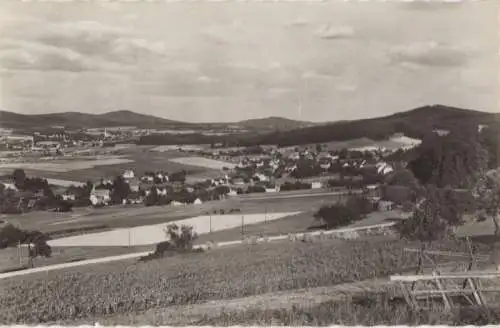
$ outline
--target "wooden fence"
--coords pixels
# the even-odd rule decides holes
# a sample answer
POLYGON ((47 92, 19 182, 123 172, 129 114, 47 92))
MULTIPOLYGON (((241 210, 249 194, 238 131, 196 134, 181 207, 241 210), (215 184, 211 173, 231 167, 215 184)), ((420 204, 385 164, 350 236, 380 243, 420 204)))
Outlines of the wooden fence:
POLYGON ((409 306, 416 309, 422 308, 420 300, 427 300, 435 298, 441 299, 446 309, 448 310, 455 306, 453 299, 459 297, 465 300, 470 304, 476 306, 485 306, 486 302, 485 293, 500 293, 500 288, 493 285, 490 287, 484 287, 483 282, 487 280, 491 281, 500 280, 500 271, 472 271, 466 272, 441 274, 434 270, 432 274, 416 275, 391 276, 389 280, 399 283, 404 297, 409 306))

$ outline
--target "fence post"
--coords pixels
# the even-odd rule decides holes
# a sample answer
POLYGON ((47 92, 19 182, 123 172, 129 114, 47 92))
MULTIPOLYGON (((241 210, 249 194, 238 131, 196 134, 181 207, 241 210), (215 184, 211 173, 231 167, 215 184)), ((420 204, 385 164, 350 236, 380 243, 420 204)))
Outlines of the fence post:
POLYGON ((451 302, 447 295, 443 285, 442 284, 439 278, 439 274, 435 271, 432 272, 433 276, 435 276, 435 281, 438 288, 441 293, 445 307, 446 310, 450 310, 451 308, 451 302))

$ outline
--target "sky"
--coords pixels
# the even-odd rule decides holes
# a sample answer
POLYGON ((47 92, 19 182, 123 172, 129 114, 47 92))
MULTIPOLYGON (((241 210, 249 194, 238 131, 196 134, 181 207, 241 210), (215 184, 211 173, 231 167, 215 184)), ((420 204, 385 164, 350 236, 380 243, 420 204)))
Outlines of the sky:
POLYGON ((441 104, 499 113, 498 80, 498 34, 497 0, 484 0, 455 3, 378 1, 358 2, 325 1, 321 2, 111 2, 107 1, 83 2, 55 2, 2 0, 0 4, 0 107, 4 110, 27 114, 77 111, 97 114, 117 110, 128 110, 181 121, 200 122, 225 122, 273 116, 320 122, 382 116, 431 104, 441 104))

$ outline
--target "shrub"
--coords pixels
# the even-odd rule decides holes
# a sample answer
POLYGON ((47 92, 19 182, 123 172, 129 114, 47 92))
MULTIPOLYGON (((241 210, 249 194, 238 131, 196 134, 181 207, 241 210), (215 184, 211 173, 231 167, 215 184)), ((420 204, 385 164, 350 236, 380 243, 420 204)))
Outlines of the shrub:
POLYGON ((332 229, 348 225, 361 219, 362 217, 359 211, 353 208, 344 205, 338 204, 322 207, 315 213, 314 217, 317 219, 322 219, 326 225, 328 229, 332 229))
POLYGON ((405 212, 411 212, 413 211, 415 207, 414 203, 413 203, 409 201, 408 201, 404 203, 403 202, 402 209, 405 212))
POLYGON ((247 193, 261 193, 266 192, 266 189, 264 187, 258 186, 249 186, 247 190, 247 193))
POLYGON ((353 211, 357 211, 362 216, 363 216, 370 213, 374 211, 375 208, 373 204, 368 198, 361 196, 353 196, 349 197, 345 205, 353 211))

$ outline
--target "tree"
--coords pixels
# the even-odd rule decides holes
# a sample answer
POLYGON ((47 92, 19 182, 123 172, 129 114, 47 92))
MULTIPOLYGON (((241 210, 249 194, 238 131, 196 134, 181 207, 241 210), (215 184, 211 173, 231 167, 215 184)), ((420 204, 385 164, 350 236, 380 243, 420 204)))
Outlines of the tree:
POLYGON ((314 215, 314 218, 323 220, 326 225, 328 229, 332 229, 348 225, 361 219, 362 217, 359 211, 355 208, 349 207, 345 205, 339 204, 334 205, 321 207, 314 215))
POLYGON ((183 225, 180 227, 175 224, 170 224, 166 227, 165 231, 167 238, 174 247, 179 250, 188 250, 192 249, 194 244, 194 240, 196 240, 198 236, 193 230, 192 226, 183 225))
POLYGON ((131 191, 129 184, 126 182, 122 176, 117 176, 114 181, 113 184, 111 196, 111 201, 116 204, 121 204, 123 200, 124 199, 128 197, 130 195, 131 191))
POLYGON ((156 186, 154 186, 151 189, 144 202, 145 206, 152 206, 157 204, 159 200, 159 197, 156 186))
POLYGON ((487 167, 488 163, 488 153, 484 148, 480 141, 477 129, 467 126, 460 129, 454 130, 448 135, 442 137, 435 135, 424 138, 422 143, 417 150, 417 155, 415 159, 409 162, 408 167, 414 174, 421 184, 433 184, 440 187, 450 186, 456 188, 470 188, 484 171, 487 167))
POLYGON ((364 216, 374 211, 374 206, 370 200, 365 197, 361 196, 352 196, 347 199, 346 203, 346 207, 350 208, 353 212, 356 211, 361 215, 359 216, 364 216))
POLYGON ((428 186, 425 192, 425 196, 417 205, 412 216, 395 226, 402 238, 420 241, 424 247, 434 241, 443 239, 451 234, 454 228, 462 223, 462 213, 450 194, 454 190, 450 189, 440 189, 434 186, 428 186))
POLYGON ((52 253, 51 247, 48 244, 49 237, 44 234, 37 231, 38 232, 29 232, 27 238, 25 242, 28 244, 29 266, 34 268, 34 259, 37 257, 50 257, 52 253))
POLYGON ((15 169, 13 172, 12 177, 14 181, 14 183, 17 188, 22 190, 24 187, 25 182, 26 178, 27 178, 24 170, 22 169, 15 169))
POLYGON ((481 218, 485 218, 489 216, 492 220, 495 227, 494 233, 497 238, 500 236, 500 221, 499 217, 500 211, 500 175, 499 168, 495 170, 491 170, 485 173, 477 182, 473 189, 472 193, 477 203, 479 210, 479 215, 481 218))
POLYGON ((316 143, 316 152, 319 153, 322 151, 322 145, 318 143, 317 145, 316 143))
POLYGON ((390 185, 403 186, 408 187, 414 190, 418 189, 418 181, 415 177, 412 171, 411 171, 407 169, 400 169, 395 171, 388 175, 387 179, 387 183, 390 185))

